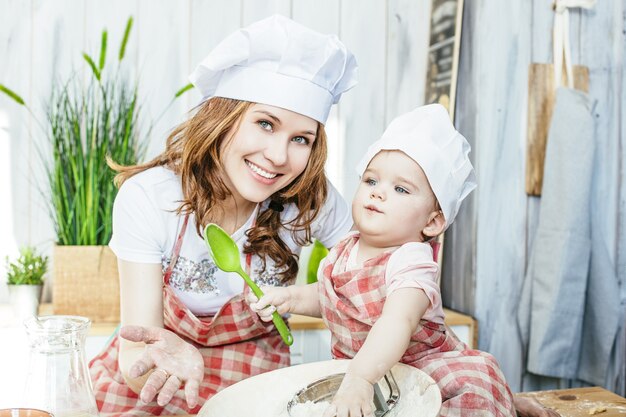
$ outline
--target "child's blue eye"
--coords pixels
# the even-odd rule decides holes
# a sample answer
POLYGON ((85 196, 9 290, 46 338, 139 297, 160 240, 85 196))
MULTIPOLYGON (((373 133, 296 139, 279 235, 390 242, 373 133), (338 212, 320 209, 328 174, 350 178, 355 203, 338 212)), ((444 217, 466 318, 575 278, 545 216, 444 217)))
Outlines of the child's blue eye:
POLYGON ((396 186, 395 189, 396 192, 400 193, 404 193, 409 194, 409 191, 404 188, 400 186, 396 186))
POLYGON ((261 120, 257 122, 264 130, 271 131, 273 130, 273 126, 269 121, 265 120, 261 120))
POLYGON ((298 136, 293 138, 292 141, 302 144, 307 145, 311 142, 310 141, 309 139, 302 136, 298 136))
POLYGON ((377 181, 376 180, 371 178, 367 178, 365 181, 368 185, 373 186, 377 184, 377 181))

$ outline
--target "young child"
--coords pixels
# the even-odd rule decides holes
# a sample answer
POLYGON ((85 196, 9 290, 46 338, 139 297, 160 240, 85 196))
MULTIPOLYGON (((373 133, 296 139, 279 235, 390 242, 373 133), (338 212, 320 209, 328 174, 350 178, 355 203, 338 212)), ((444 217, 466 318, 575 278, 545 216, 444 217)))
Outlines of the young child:
POLYGON ((420 107, 393 120, 380 140, 371 145, 357 169, 362 179, 352 202, 352 214, 356 230, 334 247, 320 265, 317 284, 267 289, 266 295, 250 306, 265 320, 271 320, 272 311, 321 316, 332 333, 332 355, 339 359, 352 359, 344 379, 325 416, 352 417, 373 415, 373 385, 398 361, 423 370, 436 381, 442 393, 441 416, 514 416, 513 397, 496 361, 490 354, 469 349, 446 328, 437 278, 438 270, 429 241, 444 231, 453 221, 463 200, 476 186, 473 168, 468 157, 470 147, 464 137, 455 130, 445 109, 437 104, 420 107))

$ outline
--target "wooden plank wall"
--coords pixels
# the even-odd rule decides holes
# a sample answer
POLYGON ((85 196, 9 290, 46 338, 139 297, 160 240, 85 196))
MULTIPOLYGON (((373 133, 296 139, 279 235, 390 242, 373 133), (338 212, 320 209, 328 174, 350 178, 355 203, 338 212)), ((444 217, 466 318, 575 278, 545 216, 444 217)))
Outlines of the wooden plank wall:
MULTIPOLYGON (((626 53, 624 53, 624 37, 626 37, 626 29, 622 29, 622 38, 621 77, 620 79, 620 71, 616 71, 616 84, 620 86, 622 90, 621 105, 616 117, 621 121, 620 125, 618 146, 620 151, 618 152, 620 162, 618 175, 619 191, 619 202, 617 226, 618 239, 617 246, 617 273, 619 281, 621 284, 621 292, 620 296, 622 307, 620 319, 620 323, 626 323, 626 287, 626 249, 626 129, 626 105, 624 105, 626 92, 626 53)), ((625 396, 626 392, 626 360, 614 367, 616 372, 620 377, 619 382, 616 387, 618 392, 625 396)), ((616 346, 616 355, 621 355, 622 358, 626 356, 626 330, 623 325, 618 336, 618 342, 616 346)), ((626 1, 622 1, 622 28, 626 27, 626 1)))
MULTIPOLYGON (((360 87, 346 94, 341 104, 334 109, 328 124, 331 145, 328 171, 338 187, 350 197, 358 182, 352 168, 368 145, 381 134, 388 120, 422 103, 428 28, 429 1, 391 0, 387 1, 327 0, 318 1, 300 0, 184 0, 115 0, 106 2, 75 0, 0 0, 0 50, 1 56, 0 79, 23 96, 31 104, 37 117, 41 116, 42 104, 50 93, 50 77, 63 78, 73 70, 83 77, 87 74, 80 54, 83 50, 95 55, 99 47, 101 30, 106 27, 109 37, 108 63, 114 61, 127 17, 134 16, 135 23, 126 58, 132 62, 127 71, 130 77, 138 77, 146 127, 168 106, 175 91, 187 82, 187 75, 218 41, 239 27, 275 13, 281 13, 320 31, 338 34, 356 55, 360 66, 360 87)), ((44 244, 54 236, 37 183, 44 183, 36 149, 46 146, 43 135, 31 117, 3 96, 0 100, 0 108, 11 150, 11 167, 3 168, 11 173, 13 194, 12 211, 16 217, 12 223, 14 242, 44 244)), ((148 155, 153 156, 161 150, 168 131, 185 117, 188 110, 198 103, 199 96, 193 92, 174 103, 156 123, 148 142, 148 155)))
MULTIPOLYGON (((153 132, 147 140, 148 158, 161 151, 168 132, 198 103, 200 96, 192 91, 176 102, 157 120, 170 103, 174 92, 187 83, 187 75, 221 39, 240 27, 275 13, 281 13, 322 32, 337 34, 356 55, 360 66, 359 87, 345 94, 341 104, 333 109, 327 127, 330 145, 327 171, 335 184, 349 199, 356 188, 357 178, 353 168, 370 143, 379 137, 388 120, 423 103, 429 23, 430 2, 405 0, 235 0, 115 0, 104 2, 93 0, 0 0, 0 81, 14 89, 29 102, 39 120, 45 121, 41 106, 50 94, 53 78, 62 78, 75 71, 82 80, 88 75, 81 57, 82 50, 97 56, 102 28, 108 29, 109 44, 107 66, 116 65, 117 54, 127 17, 133 15, 135 22, 127 51, 125 73, 139 80, 145 134, 154 120, 153 132)), ((0 215, 0 226, 5 237, 0 240, 0 257, 13 252, 19 244, 31 243, 49 250, 54 242, 54 230, 47 211, 45 193, 45 175, 38 153, 46 148, 46 138, 32 117, 4 96, 0 96, 0 121, 3 149, 10 153, 0 171, 2 194, 11 196, 0 215)), ((0 285, 0 302, 6 301, 6 287, 0 285)))
MULTIPOLYGON (((479 187, 462 210, 454 228, 446 236, 444 255, 444 303, 450 307, 472 314, 479 320, 479 347, 491 352, 498 358, 513 389, 521 389, 523 355, 516 326, 519 297, 538 221, 540 198, 527 196, 524 192, 528 65, 532 62, 551 62, 551 48, 553 14, 550 1, 507 2, 485 0, 466 2, 464 18, 457 107, 457 128, 467 136, 473 144, 479 187)), ((626 280, 626 235, 625 231, 626 193, 624 165, 626 136, 624 128, 626 95, 624 84, 626 41, 626 1, 598 1, 593 11, 573 11, 570 15, 570 34, 574 62, 590 68, 590 96, 597 101, 594 113, 597 121, 594 190, 591 204, 592 220, 621 283, 626 280)), ((613 383, 608 385, 624 395, 626 337, 622 326, 614 363, 613 383)), ((566 387, 570 381, 539 379, 529 384, 536 389, 566 387)), ((626 285, 621 285, 622 310, 626 304, 626 285)), ((626 322, 623 309, 620 322, 626 322)))
MULTIPOLYGON (((360 66, 359 83, 332 112, 327 128, 330 141, 328 175, 348 199, 358 183, 353 168, 370 143, 377 138, 393 117, 423 103, 430 6, 429 0, 164 0, 0 0, 0 80, 22 94, 41 118, 41 104, 49 95, 52 77, 64 77, 71 71, 86 75, 80 52, 97 53, 102 27, 109 29, 109 65, 113 64, 127 16, 134 15, 135 23, 127 54, 129 76, 139 78, 146 126, 169 105, 173 93, 187 82, 187 75, 215 44, 238 27, 280 12, 320 31, 337 34, 355 54, 360 66)), ((522 363, 516 327, 516 310, 529 252, 536 229, 539 199, 524 194, 527 87, 528 63, 551 61, 552 1, 466 0, 456 107, 456 124, 473 146, 472 157, 477 170, 479 186, 465 204, 446 238, 442 286, 446 305, 478 318, 481 348, 495 353, 515 391, 520 388, 522 363)), ((626 107, 624 39, 626 0, 599 0, 594 11, 572 13, 571 34, 574 61, 591 68, 591 95, 598 100, 598 160, 603 161, 597 173, 593 220, 602 231, 621 282, 626 281, 626 186, 623 181, 626 156, 626 107)), ((34 120, 2 95, 0 109, 0 196, 11 196, 0 210, 0 257, 20 244, 33 243, 50 249, 55 236, 41 192, 45 179, 37 152, 46 142, 34 120)), ((157 121, 147 144, 150 157, 161 151, 167 134, 200 99, 193 91, 177 102, 157 121)), ((0 285, 0 302, 6 301, 6 288, 0 285)), ((621 334, 621 352, 626 351, 626 334, 621 334)), ((621 302, 626 305, 626 286, 622 286, 621 302)))
POLYGON ((520 293, 526 261, 526 244, 527 198, 524 191, 527 83, 527 68, 530 57, 530 42, 531 2, 518 2, 483 1, 466 3, 464 17, 457 105, 457 128, 471 139, 474 151, 473 155, 479 186, 471 196, 470 204, 463 206, 462 216, 445 238, 453 244, 444 246, 444 286, 452 282, 456 285, 451 292, 446 290, 445 303, 456 309, 472 314, 479 320, 479 347, 491 349, 506 371, 506 377, 512 379, 512 389, 518 388, 514 383, 521 373, 521 344, 510 342, 518 339, 516 321, 516 297, 520 293), (465 242, 462 252, 456 253, 457 241, 465 242))

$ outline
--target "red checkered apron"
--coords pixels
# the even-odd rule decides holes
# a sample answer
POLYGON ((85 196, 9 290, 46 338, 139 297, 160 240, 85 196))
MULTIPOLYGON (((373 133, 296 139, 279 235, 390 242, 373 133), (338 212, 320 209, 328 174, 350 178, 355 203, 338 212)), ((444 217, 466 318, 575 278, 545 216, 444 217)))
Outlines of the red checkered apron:
MULTIPOLYGON (((265 323, 260 320, 257 314, 251 311, 244 299, 244 294, 237 295, 227 302, 215 316, 198 318, 180 302, 169 285, 169 280, 173 267, 177 261, 188 218, 186 218, 174 249, 170 264, 164 275, 163 295, 165 328, 169 329, 197 347, 203 356, 205 373, 200 388, 200 400, 197 407, 189 409, 186 404, 183 391, 179 390, 172 400, 164 407, 158 406, 155 400, 146 405, 126 384, 118 367, 119 336, 115 334, 107 344, 102 352, 90 362, 90 371, 98 408, 101 416, 129 416, 173 414, 196 414, 205 401, 220 390, 248 377, 290 365, 289 349, 282 341, 280 336, 271 323, 265 323)), ((250 266, 250 255, 246 263, 250 266)), ((244 293, 249 289, 245 286, 244 293)))
MULTIPOLYGON (((440 412, 442 416, 515 416, 512 394, 495 359, 488 353, 470 349, 463 343, 444 325, 422 320, 419 324, 403 357, 401 362, 415 367, 429 374, 437 383, 441 391, 443 403, 440 412)), ((332 333, 331 347, 333 356, 340 359, 349 359, 354 357, 364 343, 372 326, 381 315, 386 295, 385 269, 391 253, 385 253, 366 262, 361 269, 346 271, 347 262, 350 252, 358 240, 358 235, 353 235, 336 245, 323 262, 323 278, 319 285, 321 309, 324 320, 332 333)))

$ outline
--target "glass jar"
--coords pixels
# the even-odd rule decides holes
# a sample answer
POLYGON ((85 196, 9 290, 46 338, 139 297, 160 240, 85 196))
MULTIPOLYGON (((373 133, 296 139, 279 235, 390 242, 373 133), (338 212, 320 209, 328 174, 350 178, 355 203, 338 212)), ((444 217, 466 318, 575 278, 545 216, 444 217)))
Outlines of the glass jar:
POLYGON ((24 322, 26 329, 30 349, 28 371, 24 396, 24 403, 31 407, 47 411, 58 417, 98 416, 97 408, 85 357, 85 340, 90 327, 90 320, 84 317, 72 316, 45 316, 41 317, 32 317, 24 322))

